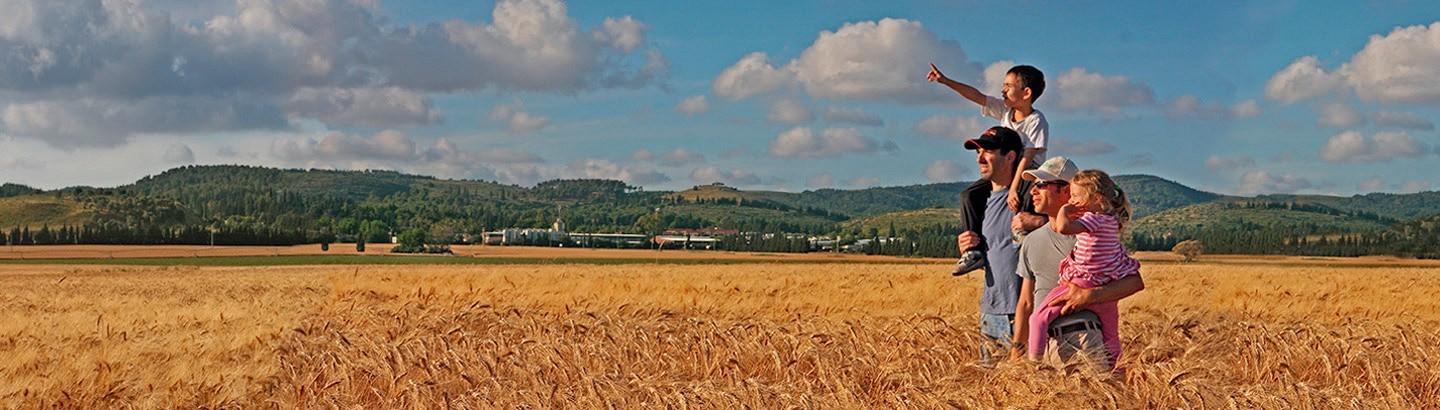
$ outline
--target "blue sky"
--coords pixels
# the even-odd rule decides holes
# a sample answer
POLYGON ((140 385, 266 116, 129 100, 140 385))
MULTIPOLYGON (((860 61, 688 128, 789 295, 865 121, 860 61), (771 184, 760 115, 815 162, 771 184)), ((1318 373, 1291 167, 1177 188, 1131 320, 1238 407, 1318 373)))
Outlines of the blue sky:
POLYGON ((746 189, 795 191, 975 180, 974 156, 960 142, 995 124, 957 94, 923 79, 931 61, 954 78, 998 94, 998 78, 1013 64, 1032 64, 1045 72, 1049 86, 1037 104, 1051 122, 1051 153, 1115 174, 1148 173, 1224 194, 1417 192, 1437 189, 1440 137, 1440 2, 1379 1, 1324 4, 1297 2, 1149 2, 1085 4, 1071 2, 653 1, 430 1, 336 0, 63 2, 19 0, 0 21, 0 65, 0 180, 50 189, 76 185, 115 186, 186 164, 244 164, 291 168, 384 169, 458 179, 482 179, 526 186, 554 178, 615 178, 653 190, 676 190, 717 181, 746 189))

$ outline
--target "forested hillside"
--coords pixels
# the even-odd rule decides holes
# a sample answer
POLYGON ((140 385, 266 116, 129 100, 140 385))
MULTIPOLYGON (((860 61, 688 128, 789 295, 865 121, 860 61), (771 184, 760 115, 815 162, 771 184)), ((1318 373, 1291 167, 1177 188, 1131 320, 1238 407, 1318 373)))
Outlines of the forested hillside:
MULTIPOLYGON (((848 190, 826 189, 796 193, 740 190, 716 184, 679 192, 649 191, 614 180, 554 180, 527 187, 472 180, 447 180, 387 171, 288 170, 245 166, 186 166, 115 188, 77 187, 45 192, 21 185, 5 184, 0 190, 0 233, 9 244, 56 243, 151 243, 284 244, 343 241, 379 242, 404 232, 440 244, 487 231, 511 228, 547 228, 559 219, 570 232, 655 234, 670 228, 720 228, 747 232, 748 250, 761 240, 791 251, 797 247, 796 235, 827 235, 847 244, 866 239, 875 240, 871 252, 911 255, 953 256, 953 236, 958 233, 956 197, 967 182, 848 190)), ((1342 254, 1369 253, 1433 255, 1440 242, 1430 240, 1440 216, 1440 193, 1376 194, 1348 197, 1273 195, 1251 198, 1223 197, 1149 175, 1116 176, 1136 208, 1129 245, 1135 250, 1164 250, 1185 239, 1201 239, 1212 253, 1342 254)))

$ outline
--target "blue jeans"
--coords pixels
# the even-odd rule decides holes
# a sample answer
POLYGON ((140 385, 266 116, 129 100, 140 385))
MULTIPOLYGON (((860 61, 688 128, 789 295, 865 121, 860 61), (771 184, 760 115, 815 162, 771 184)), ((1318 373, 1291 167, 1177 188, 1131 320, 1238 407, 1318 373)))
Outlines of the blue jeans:
POLYGON ((982 362, 986 364, 991 364, 992 349, 998 349, 994 353, 1001 360, 1008 359, 1013 333, 1013 326, 1014 314, 997 315, 981 313, 981 333, 986 336, 988 340, 982 340, 980 351, 982 362))

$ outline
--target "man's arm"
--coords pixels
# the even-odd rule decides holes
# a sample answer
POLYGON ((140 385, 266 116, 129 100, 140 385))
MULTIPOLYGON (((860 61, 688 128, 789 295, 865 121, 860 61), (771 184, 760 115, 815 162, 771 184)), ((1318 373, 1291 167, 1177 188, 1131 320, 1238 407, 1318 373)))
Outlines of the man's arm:
POLYGON ((1063 315, 1079 311, 1092 304, 1097 303, 1116 301, 1134 294, 1145 288, 1142 277, 1137 273, 1120 279, 1099 287, 1087 289, 1066 281, 1061 281, 1060 285, 1069 287, 1069 294, 1053 301, 1046 307, 1063 306, 1060 313, 1063 315))
POLYGON ((1016 359, 1026 357, 1027 351, 1025 344, 1028 340, 1029 323, 1028 319, 1033 312, 1034 304, 1034 289, 1035 283, 1034 279, 1027 278, 1022 280, 1021 292, 1017 302, 1013 326, 1014 330, 1012 341, 1011 358, 1016 359))
POLYGON ((1049 222, 1049 217, 1043 214, 1028 212, 1019 212, 1012 219, 1012 230, 1032 231, 1039 228, 1049 222))
POLYGON ((931 70, 927 75, 927 80, 933 82, 937 82, 950 88, 965 98, 979 105, 984 106, 986 102, 986 96, 977 89, 969 85, 954 80, 947 77, 942 73, 931 62, 930 66, 931 70))

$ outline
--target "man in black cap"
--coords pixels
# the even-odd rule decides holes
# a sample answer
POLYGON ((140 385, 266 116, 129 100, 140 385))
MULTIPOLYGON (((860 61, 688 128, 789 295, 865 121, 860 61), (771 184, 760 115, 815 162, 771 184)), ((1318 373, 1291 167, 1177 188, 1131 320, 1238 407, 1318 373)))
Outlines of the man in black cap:
POLYGON ((1019 245, 1013 241, 1012 234, 1016 226, 1032 231, 1048 221, 1043 215, 1034 214, 1033 204, 1029 196, 1029 182, 1023 182, 1017 187, 1008 186, 1014 181, 1023 147, 1020 137, 1015 131, 1005 127, 996 126, 991 128, 979 137, 965 142, 965 148, 976 152, 981 179, 966 189, 961 197, 962 232, 957 239, 957 244, 962 253, 970 249, 983 249, 985 256, 981 264, 985 271, 980 307, 981 321, 981 333, 993 341, 981 346, 982 359, 989 364, 992 354, 1006 355, 1010 350, 1015 311, 1022 284, 1016 273, 1019 245), (1020 209, 1022 216, 1018 218, 1006 203, 1011 189, 1018 189, 1025 208, 1020 209))

